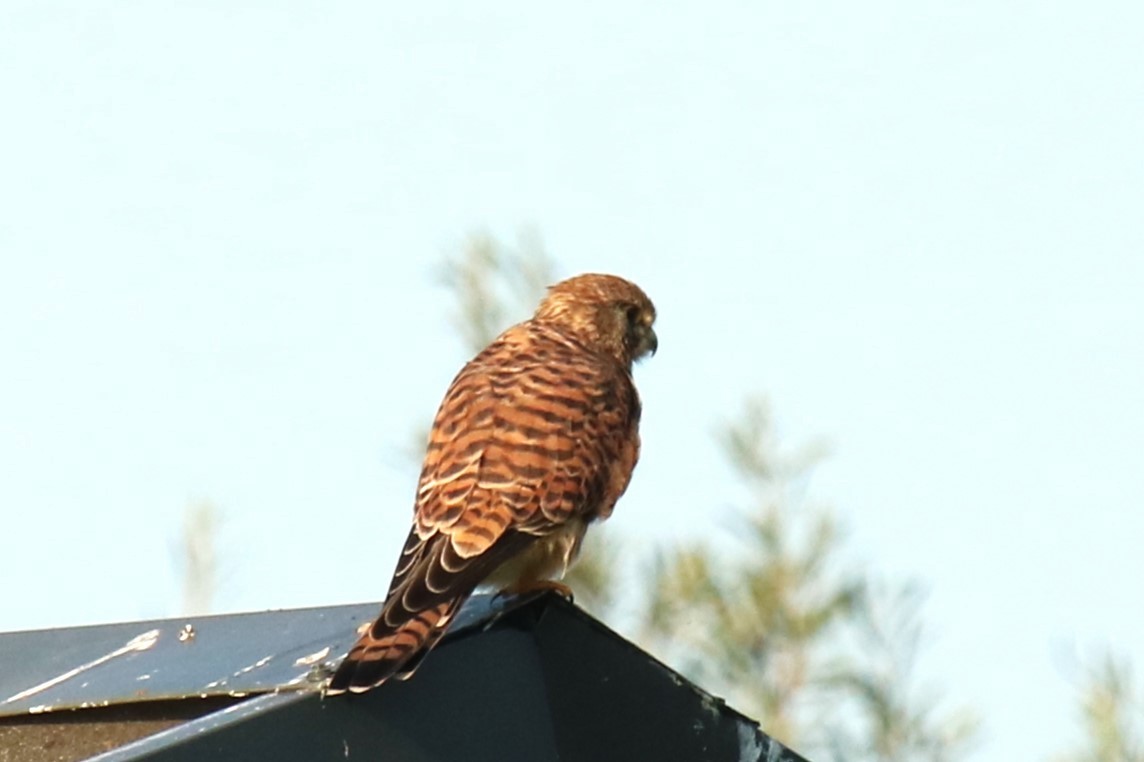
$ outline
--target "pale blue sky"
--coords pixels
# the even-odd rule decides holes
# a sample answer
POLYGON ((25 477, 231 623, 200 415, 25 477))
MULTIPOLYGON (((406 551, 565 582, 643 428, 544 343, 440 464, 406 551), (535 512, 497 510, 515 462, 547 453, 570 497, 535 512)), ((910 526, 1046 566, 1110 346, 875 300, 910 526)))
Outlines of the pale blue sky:
POLYGON ((170 615, 179 596, 171 554, 187 501, 208 497, 224 511, 225 611, 377 600, 384 591, 409 515, 414 476, 394 453, 430 414, 463 357, 431 268, 476 228, 510 239, 531 225, 566 271, 605 270, 636 279, 658 303, 661 353, 636 373, 645 401, 645 458, 608 531, 631 537, 715 536, 735 493, 709 435, 747 393, 769 393, 785 441, 829 440, 835 454, 815 475, 814 495, 835 505, 850 529, 853 553, 891 576, 913 575, 928 585, 931 642, 921 673, 985 716, 985 734, 974 760, 1040 759, 1072 738, 1077 660, 1110 645, 1144 663, 1144 517, 1144 139, 1144 11, 1131 2, 717 2, 670 8, 660 3, 500 4, 496 13, 463 3, 117 3, 8 0, 0 10, 0 362, 4 588, 0 630, 170 615))

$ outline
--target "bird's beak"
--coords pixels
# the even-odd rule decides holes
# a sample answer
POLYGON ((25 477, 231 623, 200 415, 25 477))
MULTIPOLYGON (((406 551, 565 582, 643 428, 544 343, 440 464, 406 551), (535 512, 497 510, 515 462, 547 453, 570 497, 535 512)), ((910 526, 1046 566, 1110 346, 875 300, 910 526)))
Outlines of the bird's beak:
POLYGON ((656 334, 653 329, 649 326, 646 331, 643 341, 645 352, 653 356, 655 355, 658 347, 658 339, 656 334))

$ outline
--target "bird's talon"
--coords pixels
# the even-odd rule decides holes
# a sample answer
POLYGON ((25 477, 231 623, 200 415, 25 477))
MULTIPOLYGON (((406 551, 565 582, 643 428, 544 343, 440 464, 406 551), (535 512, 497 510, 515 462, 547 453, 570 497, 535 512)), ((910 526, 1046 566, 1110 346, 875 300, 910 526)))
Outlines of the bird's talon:
POLYGON ((511 588, 501 591, 498 596, 533 599, 549 592, 555 592, 570 603, 574 601, 574 594, 572 588, 561 582, 553 580, 538 580, 517 588, 511 588))

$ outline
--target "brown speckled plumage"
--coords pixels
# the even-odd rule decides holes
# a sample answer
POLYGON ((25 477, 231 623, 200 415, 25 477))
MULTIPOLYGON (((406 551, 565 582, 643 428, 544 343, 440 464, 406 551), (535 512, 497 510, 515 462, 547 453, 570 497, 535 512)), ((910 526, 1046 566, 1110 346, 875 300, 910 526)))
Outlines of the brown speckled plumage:
POLYGON ((576 556, 588 524, 608 517, 628 484, 639 453, 640 402, 630 374, 633 361, 656 350, 654 305, 638 287, 616 276, 588 274, 553 285, 532 319, 508 329, 461 370, 444 397, 431 431, 416 500, 414 521, 380 616, 354 646, 330 682, 327 693, 362 692, 394 676, 408 677, 445 631, 454 613, 482 581, 512 592, 522 592, 561 576, 576 556))

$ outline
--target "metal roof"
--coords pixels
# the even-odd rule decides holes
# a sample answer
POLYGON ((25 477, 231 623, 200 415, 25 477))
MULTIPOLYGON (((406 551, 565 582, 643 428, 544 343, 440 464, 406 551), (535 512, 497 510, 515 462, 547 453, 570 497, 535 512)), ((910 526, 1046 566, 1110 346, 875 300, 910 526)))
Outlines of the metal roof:
POLYGON ((546 595, 529 601, 476 595, 463 609, 446 637, 410 682, 392 682, 361 696, 322 697, 319 690, 329 670, 356 639, 357 627, 374 619, 380 606, 371 604, 176 619, 0 634, 0 759, 81 759, 105 748, 101 761, 276 758, 308 760, 357 758, 503 760, 680 759, 806 761, 762 733, 758 725, 705 692, 558 596, 546 595), (57 756, 35 755, 46 739, 59 737, 57 756), (135 721, 159 717, 153 728, 135 721), (90 723, 90 740, 80 731, 90 723))

